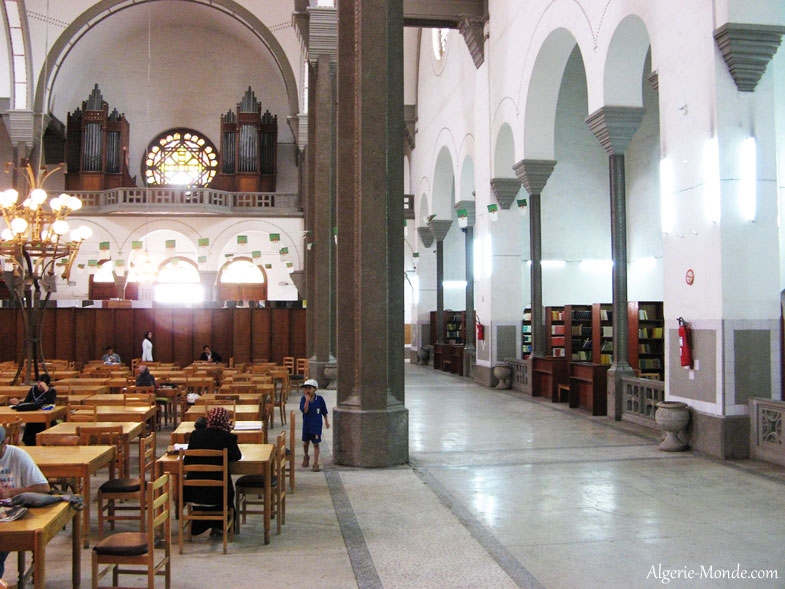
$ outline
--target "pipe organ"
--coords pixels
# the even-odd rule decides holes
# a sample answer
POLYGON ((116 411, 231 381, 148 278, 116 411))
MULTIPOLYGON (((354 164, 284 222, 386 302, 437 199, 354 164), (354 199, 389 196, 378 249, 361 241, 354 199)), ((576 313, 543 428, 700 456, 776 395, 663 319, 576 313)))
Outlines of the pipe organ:
POLYGON ((110 112, 97 83, 87 100, 82 102, 82 108, 68 113, 66 137, 66 159, 65 190, 102 190, 120 187, 134 187, 135 183, 128 170, 129 125, 124 115, 118 112, 116 108, 110 112))
POLYGON ((250 86, 237 106, 237 112, 230 110, 221 117, 221 141, 219 173, 212 184, 214 188, 230 191, 245 192, 272 192, 276 191, 277 151, 277 115, 273 116, 268 110, 262 114, 262 106, 250 86))

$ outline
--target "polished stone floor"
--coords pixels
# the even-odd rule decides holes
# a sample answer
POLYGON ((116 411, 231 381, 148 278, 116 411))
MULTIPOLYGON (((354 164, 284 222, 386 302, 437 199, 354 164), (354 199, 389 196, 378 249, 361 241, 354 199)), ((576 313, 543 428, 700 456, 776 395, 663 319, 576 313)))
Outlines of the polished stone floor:
MULTIPOLYGON (((325 430, 323 473, 298 468, 296 493, 289 496, 284 531, 267 546, 261 544, 260 523, 251 519, 223 556, 219 542, 200 538, 186 547, 184 556, 174 555, 174 587, 209 587, 221 582, 227 587, 542 587, 554 588, 619 587, 785 587, 785 475, 782 469, 750 461, 723 462, 690 452, 670 454, 657 451, 657 433, 624 423, 615 423, 510 391, 489 390, 461 378, 406 364, 406 400, 410 421, 410 466, 367 471, 330 465, 331 430, 325 430), (763 573, 768 579, 738 579, 763 573)), ((50 543, 47 587, 70 587, 70 538, 63 532, 50 543)), ((83 586, 90 586, 89 552, 83 551, 83 586)), ((5 579, 15 579, 15 559, 9 557, 5 579)), ((322 391, 331 409, 335 403, 335 392, 322 391)), ((291 398, 290 407, 297 409, 298 398, 291 398)))

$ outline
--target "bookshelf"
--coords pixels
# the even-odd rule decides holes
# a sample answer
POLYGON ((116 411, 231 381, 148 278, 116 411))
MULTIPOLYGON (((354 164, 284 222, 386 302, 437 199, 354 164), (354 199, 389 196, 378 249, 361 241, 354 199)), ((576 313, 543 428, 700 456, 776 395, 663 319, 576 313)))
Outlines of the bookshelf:
POLYGON ((522 358, 528 358, 532 352, 532 332, 531 309, 527 307, 524 311, 521 331, 522 351, 522 358))
POLYGON ((434 368, 440 370, 456 374, 463 375, 463 349, 465 342, 465 312, 460 311, 444 310, 443 315, 444 344, 439 344, 436 336, 437 330, 436 311, 431 311, 430 316, 430 330, 434 353, 434 368))
POLYGON ((545 312, 547 341, 546 342, 546 355, 558 357, 566 357, 566 341, 564 313, 564 307, 546 307, 545 312))
POLYGON ((462 312, 445 311, 445 342, 451 345, 464 345, 465 341, 465 312, 461 311, 462 312))
POLYGON ((629 302, 628 307, 629 339, 629 358, 631 366, 639 377, 662 381, 664 378, 664 319, 662 302, 649 301, 629 302))
POLYGON ((566 343, 566 356, 572 362, 592 362, 593 355, 592 346, 593 338, 592 309, 592 305, 569 305, 565 307, 565 331, 567 332, 566 343))
POLYGON ((593 362, 598 364, 607 365, 611 365, 613 358, 613 313, 611 304, 606 304, 594 303, 592 306, 592 322, 594 335, 592 344, 593 362))

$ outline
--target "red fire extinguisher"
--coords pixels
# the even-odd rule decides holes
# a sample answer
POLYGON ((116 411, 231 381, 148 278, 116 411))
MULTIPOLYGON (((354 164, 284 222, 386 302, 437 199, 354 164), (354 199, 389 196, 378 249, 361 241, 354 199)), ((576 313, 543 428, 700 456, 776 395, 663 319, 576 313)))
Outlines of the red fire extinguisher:
POLYGON ((479 341, 484 341, 484 326, 475 316, 476 322, 476 340, 479 341))
POLYGON ((681 317, 678 318, 679 326, 678 332, 679 338, 679 347, 681 366, 684 367, 692 367, 692 355, 690 337, 690 328, 686 321, 681 317))

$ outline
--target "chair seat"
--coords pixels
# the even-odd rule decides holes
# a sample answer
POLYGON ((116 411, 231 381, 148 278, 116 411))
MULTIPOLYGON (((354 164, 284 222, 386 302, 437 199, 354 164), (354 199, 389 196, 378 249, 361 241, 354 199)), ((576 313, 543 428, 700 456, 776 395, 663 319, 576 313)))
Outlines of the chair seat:
POLYGON ((96 553, 104 555, 123 556, 137 556, 146 554, 148 550, 147 543, 147 534, 135 532, 125 532, 112 535, 100 541, 93 549, 96 553))
MULTIPOLYGON (((244 475, 238 478, 235 484, 236 488, 250 487, 259 488, 263 487, 265 483, 265 478, 263 474, 257 474, 255 475, 244 475)), ((277 485, 277 477, 273 476, 271 479, 271 488, 277 485)))
POLYGON ((111 479, 107 481, 100 486, 100 491, 108 493, 131 493, 140 491, 140 479, 136 478, 122 478, 118 479, 111 479))

